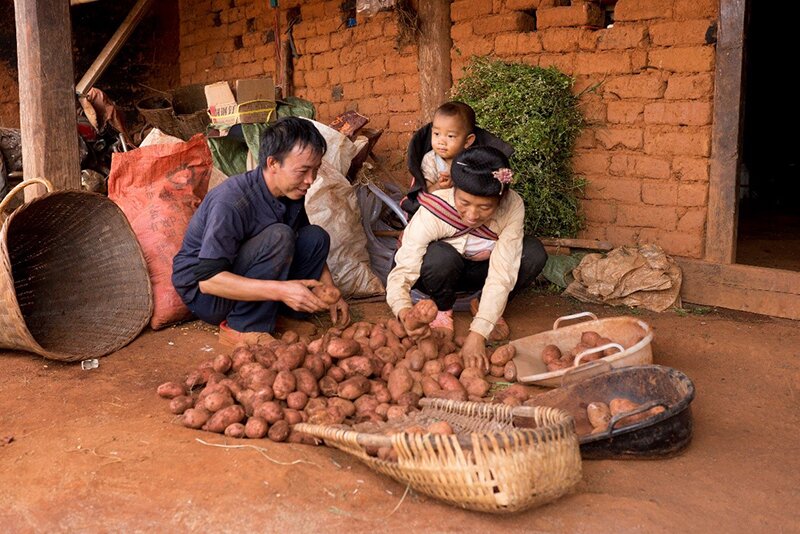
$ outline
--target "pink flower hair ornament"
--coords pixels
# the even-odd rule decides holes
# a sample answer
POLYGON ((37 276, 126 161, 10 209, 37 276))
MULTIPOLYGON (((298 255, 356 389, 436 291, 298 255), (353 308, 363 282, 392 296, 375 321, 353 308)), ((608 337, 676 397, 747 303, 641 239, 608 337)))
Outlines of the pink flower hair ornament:
POLYGON ((494 178, 498 180, 501 184, 501 193, 503 192, 506 186, 512 183, 513 177, 513 171, 508 168, 500 168, 492 173, 494 178))

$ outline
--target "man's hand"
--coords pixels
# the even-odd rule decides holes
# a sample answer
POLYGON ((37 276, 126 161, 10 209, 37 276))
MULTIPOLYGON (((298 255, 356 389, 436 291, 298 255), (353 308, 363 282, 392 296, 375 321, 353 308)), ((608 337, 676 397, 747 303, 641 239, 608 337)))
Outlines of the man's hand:
POLYGON ((336 303, 330 306, 330 314, 331 320, 336 327, 344 327, 348 325, 350 321, 349 306, 342 297, 336 303))
POLYGON ((405 325, 405 319, 406 315, 410 312, 412 308, 408 307, 401 310, 398 315, 398 319, 403 326, 406 330, 407 336, 412 339, 417 340, 422 339, 429 336, 431 333, 430 327, 428 325, 424 325, 418 328, 413 330, 409 330, 405 325))
POLYGON ((438 189, 445 189, 453 187, 453 185, 451 177, 450 172, 446 171, 439 172, 438 189))
POLYGON ((470 331, 465 340, 461 350, 461 354, 467 368, 472 367, 481 369, 485 372, 489 370, 489 359, 486 354, 485 343, 485 338, 476 332, 470 331))
POLYGON ((288 280, 281 283, 281 301, 294 310, 300 312, 313 313, 325 310, 329 308, 324 302, 311 292, 310 288, 320 285, 320 282, 315 280, 288 280))

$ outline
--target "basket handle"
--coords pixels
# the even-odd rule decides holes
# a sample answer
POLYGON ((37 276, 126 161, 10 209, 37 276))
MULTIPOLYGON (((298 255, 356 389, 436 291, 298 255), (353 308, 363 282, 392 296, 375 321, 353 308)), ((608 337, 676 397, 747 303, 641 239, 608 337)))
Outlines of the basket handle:
POLYGON ((16 194, 16 193, 33 184, 38 184, 42 185, 46 188, 48 193, 52 192, 54 188, 51 182, 43 178, 36 177, 34 178, 26 179, 12 188, 0 202, 0 213, 3 212, 7 205, 16 194))
POLYGON ((608 361, 602 359, 589 362, 585 365, 578 367, 573 367, 567 370, 562 376, 561 385, 562 387, 579 381, 611 371, 612 367, 608 361))
POLYGON ((559 329, 560 322, 575 319, 585 317, 590 317, 594 320, 598 320, 598 317, 592 312, 585 311, 579 313, 563 316, 556 319, 553 325, 553 330, 559 329))
POLYGON ((620 344, 613 342, 589 349, 577 355, 574 360, 574 366, 578 366, 581 362, 584 357, 603 351, 610 348, 616 348, 620 352, 624 352, 625 349, 620 344))
POLYGON ((660 406, 668 410, 668 405, 664 402, 659 400, 656 400, 646 403, 630 411, 617 414, 618 415, 613 416, 609 423, 605 436, 607 438, 611 437, 611 434, 619 421, 628 417, 648 411, 653 408, 660 406))

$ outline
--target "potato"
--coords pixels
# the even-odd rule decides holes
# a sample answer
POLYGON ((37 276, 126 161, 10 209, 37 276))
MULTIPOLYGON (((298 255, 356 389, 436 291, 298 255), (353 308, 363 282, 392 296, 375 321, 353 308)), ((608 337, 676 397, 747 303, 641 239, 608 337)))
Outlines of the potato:
POLYGON ((229 355, 220 354, 214 358, 213 363, 213 367, 216 372, 221 373, 227 373, 230 369, 232 365, 232 360, 229 355))
POLYGON ((369 340, 369 346, 372 350, 376 350, 380 348, 384 348, 386 344, 387 338, 384 328, 379 325, 375 325, 370 333, 369 340))
POLYGON ((385 420, 387 416, 388 411, 390 408, 390 404, 389 404, 385 402, 384 403, 380 403, 376 408, 375 410, 375 414, 385 420))
POLYGON ((426 362, 427 361, 434 360, 438 358, 438 348, 434 339, 430 338, 420 339, 417 344, 426 362))
POLYGON ((395 367, 392 363, 385 363, 382 369, 380 374, 380 378, 385 382, 388 382, 388 379, 392 372, 394 371, 395 367))
POLYGON ((370 387, 370 383, 368 379, 360 375, 356 375, 346 380, 339 384, 337 392, 338 396, 350 400, 354 400, 369 391, 370 387))
POLYGON ((393 334, 398 341, 406 336, 407 334, 405 329, 400 322, 396 319, 390 319, 387 323, 387 343, 390 338, 389 333, 393 334))
POLYGON ((397 401, 397 404, 401 406, 418 407, 421 396, 421 394, 413 391, 409 391, 401 395, 397 401))
POLYGON ((224 435, 229 437, 236 438, 241 438, 245 437, 245 425, 238 423, 234 423, 226 427, 224 431, 224 435))
POLYGON ((181 395, 171 399, 169 407, 170 412, 177 415, 184 413, 188 409, 193 407, 194 402, 192 397, 185 395, 181 395))
POLYGON ((291 408, 287 408, 283 410, 283 414, 284 418, 289 424, 291 426, 302 422, 303 420, 302 412, 291 408))
POLYGON ((332 358, 336 359, 347 358, 359 354, 361 351, 361 345, 356 341, 351 339, 337 338, 332 338, 329 342, 326 351, 332 358))
POLYGON ((508 361, 504 367, 504 372, 503 377, 506 381, 511 382, 515 382, 517 379, 517 372, 515 363, 512 361, 508 361))
POLYGON ((305 357, 303 365, 304 368, 310 371, 315 380, 319 380, 325 375, 326 371, 324 363, 322 359, 319 355, 315 354, 310 354, 305 357))
POLYGON ((413 379, 410 373, 402 367, 397 367, 389 376, 388 384, 387 385, 392 398, 395 402, 399 399, 401 395, 411 390, 413 386, 413 379))
POLYGON ((261 364, 257 362, 250 362, 243 365, 239 368, 238 373, 239 377, 246 381, 253 373, 260 371, 266 370, 266 368, 261 364))
POLYGON ((411 392, 415 394, 421 398, 424 394, 424 392, 421 383, 422 378, 420 375, 419 379, 414 378, 414 382, 412 386, 411 392))
POLYGON ((290 393, 296 390, 296 379, 294 374, 290 371, 283 370, 279 372, 276 377, 272 387, 276 399, 285 400, 290 393))
POLYGON ((387 403, 391 401, 391 394, 390 394, 387 386, 384 382, 376 380, 372 380, 370 386, 370 394, 375 396, 379 403, 387 403))
POLYGON ((409 406, 405 405, 403 406, 391 406, 388 408, 386 416, 389 421, 401 419, 405 417, 409 411, 409 406))
POLYGON ((222 433, 231 424, 241 422, 245 417, 245 412, 242 406, 234 404, 221 409, 212 415, 205 425, 205 429, 212 432, 222 433))
POLYGON ((346 373, 342 368, 337 366, 333 366, 327 370, 326 376, 333 378, 337 383, 343 381, 346 377, 346 373))
POLYGON ((203 407, 210 412, 214 413, 234 404, 234 401, 230 394, 226 393, 213 393, 205 397, 203 404, 203 407))
POLYGON ((460 381, 464 387, 468 395, 480 398, 484 397, 487 394, 491 387, 490 383, 482 378, 472 377, 462 378, 460 381))
MULTIPOLYGON (((620 352, 618 348, 613 347, 603 350, 603 356, 610 356, 616 354, 620 352)), ((599 339, 596 346, 600 346, 614 342, 611 339, 604 337, 599 339)))
POLYGON ((357 328, 355 325, 350 325, 350 326, 344 329, 339 337, 342 339, 351 340, 353 339, 357 328))
POLYGON ((277 358, 273 350, 265 346, 261 345, 257 345, 252 348, 254 356, 256 362, 261 364, 266 368, 271 368, 276 362, 277 358))
POLYGON ((179 396, 183 396, 187 393, 183 386, 174 382, 166 382, 157 387, 157 394, 163 398, 172 399, 179 396))
POLYGON ((310 399, 305 409, 305 412, 310 413, 316 410, 323 410, 327 409, 328 405, 328 399, 321 397, 310 399))
POLYGON ((429 376, 426 376, 422 378, 421 384, 423 391, 424 397, 431 397, 438 392, 442 390, 437 380, 429 376))
POLYGON ((264 387, 255 391, 252 402, 253 402, 254 406, 263 402, 270 401, 274 399, 274 393, 271 387, 264 387))
POLYGON ((447 435, 451 435, 455 433, 449 423, 445 421, 439 421, 428 425, 427 431, 433 434, 447 435))
POLYGON ((445 367, 444 372, 450 374, 454 376, 460 376, 464 369, 461 363, 454 362, 454 363, 449 364, 445 367))
POLYGON ((548 345, 543 348, 541 355, 542 361, 545 365, 560 361, 563 355, 560 349, 555 345, 548 345))
POLYGON ((368 357, 362 356, 353 356, 339 360, 338 365, 340 367, 344 370, 346 378, 349 378, 356 375, 360 375, 366 377, 370 377, 374 372, 372 362, 368 357))
POLYGON ((248 388, 243 387, 240 383, 235 380, 228 378, 225 379, 220 381, 219 380, 218 384, 227 388, 234 397, 243 390, 248 388))
POLYGON ((490 360, 492 365, 503 366, 514 358, 515 354, 515 348, 512 344, 507 344, 497 348, 492 354, 490 360))
POLYGON ((597 332, 593 331, 583 331, 581 337, 581 341, 579 342, 588 347, 594 347, 598 346, 598 341, 602 338, 597 332))
POLYGON ((446 373, 441 373, 438 377, 438 381, 439 385, 443 390, 448 391, 465 391, 464 387, 455 376, 445 372, 446 373))
POLYGON ((528 387, 521 384, 514 384, 498 393, 496 397, 502 400, 510 396, 518 399, 519 401, 524 402, 528 400, 531 395, 531 391, 528 387))
POLYGON ((511 396, 504 398, 502 401, 503 404, 514 407, 521 405, 523 403, 518 398, 511 396))
POLYGON ((437 375, 442 372, 443 372, 444 368, 443 363, 439 360, 432 360, 426 362, 423 367, 421 371, 423 374, 428 376, 437 375))
POLYGON ((250 389, 257 390, 266 387, 270 387, 274 384, 277 374, 274 370, 261 368, 248 375, 246 379, 242 380, 245 386, 250 389))
POLYGON ((308 399, 308 395, 301 391, 296 391, 289 394, 286 399, 287 406, 292 409, 297 410, 302 410, 307 403, 308 399))
POLYGON ((354 404, 356 411, 356 415, 360 417, 374 413, 379 403, 375 397, 371 395, 365 394, 355 400, 354 404))
POLYGON ((453 353, 458 353, 459 348, 453 341, 449 340, 442 340, 439 347, 438 352, 438 356, 442 357, 448 354, 453 353))
POLYGON ((412 331, 428 325, 434 320, 438 312, 436 305, 432 300, 427 299, 418 301, 404 317, 404 325, 407 331, 412 331))
POLYGON ((610 401, 609 406, 611 415, 614 416, 623 413, 629 412, 639 407, 640 405, 628 399, 622 398, 615 398, 610 401))
POLYGON ((305 346, 300 343, 294 343, 283 349, 279 349, 275 351, 277 358, 274 368, 277 371, 291 371, 301 366, 306 354, 305 346))
POLYGON ((489 372, 490 375, 497 378, 502 378, 504 375, 504 367, 502 366, 494 365, 490 365, 489 372))
POLYGON ((249 347, 241 346, 237 346, 233 351, 231 355, 232 365, 232 369, 237 372, 242 366, 248 363, 255 362, 255 356, 253 352, 249 347))
POLYGON ((250 389, 243 389, 234 397, 236 401, 244 407, 247 416, 252 416, 255 406, 255 391, 250 389))
POLYGON ((207 382, 207 384, 210 384, 219 383, 223 381, 228 380, 227 376, 224 374, 216 371, 209 375, 207 382))
POLYGON ((328 405, 338 408, 341 413, 346 417, 352 417, 356 412, 356 405, 352 401, 342 398, 334 397, 328 400, 328 405))
MULTIPOLYGON (((585 345, 582 343, 578 343, 573 349, 572 351, 573 357, 572 359, 577 356, 590 349, 595 347, 585 345)), ((586 359, 584 358, 583 357, 582 361, 586 359)))
POLYGON ((468 400, 468 396, 465 390, 459 391, 449 391, 441 390, 429 396, 432 398, 436 398, 450 400, 460 401, 464 401, 468 400))
POLYGON ((426 359, 423 353, 420 349, 410 349, 407 354, 406 359, 408 368, 415 371, 420 371, 426 361, 426 359))
POLYGON ((293 373, 295 378, 295 390, 302 392, 311 398, 319 396, 319 385, 312 372, 304 368, 294 369, 293 373))
POLYGON ((285 420, 281 420, 270 426, 267 435, 269 439, 275 442, 283 442, 288 438, 290 430, 289 424, 285 420))
POLYGON ((184 426, 188 428, 197 429, 201 428, 208 421, 212 414, 203 408, 188 408, 183 414, 181 421, 184 426))
POLYGON ((336 304, 341 298, 341 293, 338 288, 327 284, 322 283, 322 284, 316 286, 311 289, 312 293, 325 303, 325 304, 332 305, 336 304))
POLYGON ((599 428, 606 429, 611 419, 610 407, 606 403, 600 402, 592 402, 587 407, 587 414, 590 424, 595 428, 599 428))
POLYGON ((229 395, 232 395, 230 389, 225 386, 221 384, 216 384, 207 386, 200 391, 196 400, 195 404, 199 406, 203 404, 205 398, 209 395, 213 393, 221 393, 229 395))
POLYGON ((482 368, 472 367, 464 369, 459 377, 461 380, 469 378, 479 378, 483 379, 486 375, 486 372, 482 368))
POLYGON ((288 344, 294 343, 298 341, 300 337, 298 333, 292 330, 287 330, 281 335, 280 340, 288 344))
POLYGON ((267 422, 263 418, 257 417, 250 417, 245 424, 245 434, 248 438, 255 439, 260 439, 266 436, 269 426, 267 422))
POLYGON ((333 397, 337 395, 339 384, 337 381, 330 376, 326 376, 319 380, 319 387, 320 391, 324 396, 329 397, 333 397))
POLYGON ((254 411, 254 417, 263 418, 267 423, 271 424, 283 418, 283 411, 279 403, 274 401, 267 401, 257 406, 254 411))
POLYGON ((327 343, 323 344, 324 342, 324 336, 308 343, 307 350, 309 354, 316 354, 323 351, 324 347, 327 346, 327 343))
POLYGON ((451 353, 444 356, 442 360, 445 367, 452 364, 457 363, 463 366, 463 359, 460 354, 456 353, 451 353))
POLYGON ((353 340, 364 340, 367 346, 369 345, 369 338, 373 325, 370 323, 364 322, 360 322, 355 324, 355 330, 353 336, 353 340))

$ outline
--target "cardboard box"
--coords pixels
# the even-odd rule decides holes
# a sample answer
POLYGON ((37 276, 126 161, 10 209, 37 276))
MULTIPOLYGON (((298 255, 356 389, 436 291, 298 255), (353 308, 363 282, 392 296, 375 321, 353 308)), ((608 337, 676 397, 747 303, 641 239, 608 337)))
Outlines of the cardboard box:
POLYGON ((265 77, 261 78, 236 80, 234 85, 236 89, 235 95, 228 81, 219 82, 205 86, 205 93, 208 106, 208 112, 212 122, 211 128, 225 128, 241 123, 264 123, 276 121, 276 113, 275 88, 271 78, 265 77))

